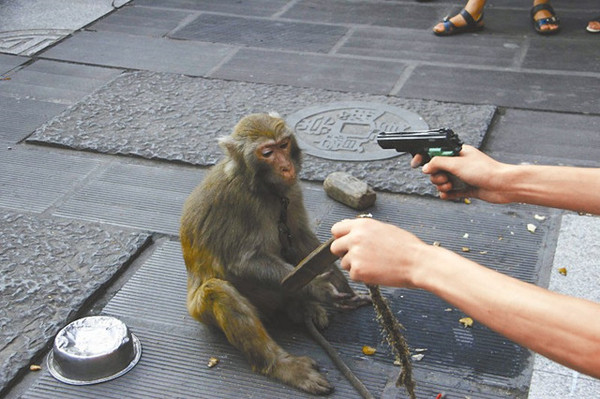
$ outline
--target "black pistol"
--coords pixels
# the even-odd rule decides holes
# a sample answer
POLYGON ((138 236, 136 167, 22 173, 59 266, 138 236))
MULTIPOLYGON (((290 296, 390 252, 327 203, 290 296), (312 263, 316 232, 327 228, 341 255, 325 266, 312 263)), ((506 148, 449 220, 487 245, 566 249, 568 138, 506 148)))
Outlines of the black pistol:
POLYGON ((449 128, 434 129, 417 131, 391 132, 393 133, 381 132, 377 134, 377 142, 382 149, 394 149, 399 152, 407 152, 412 155, 421 154, 423 158, 423 164, 428 162, 434 156, 454 156, 458 155, 462 148, 462 142, 454 131, 449 128))

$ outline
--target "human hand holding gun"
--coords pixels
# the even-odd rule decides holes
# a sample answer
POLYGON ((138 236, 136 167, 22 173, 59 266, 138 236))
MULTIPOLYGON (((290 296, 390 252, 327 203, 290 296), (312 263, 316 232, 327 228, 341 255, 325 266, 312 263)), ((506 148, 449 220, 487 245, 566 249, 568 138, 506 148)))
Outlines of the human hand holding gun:
MULTIPOLYGON (((415 168, 419 166, 428 164, 436 156, 451 157, 458 156, 462 150, 463 144, 458 135, 448 128, 441 128, 428 130, 396 132, 392 133, 382 132, 377 135, 377 141, 380 146, 385 149, 394 149, 399 152, 409 152, 414 157, 411 161, 411 167, 415 168)), ((443 192, 453 191, 454 192, 461 192, 467 190, 469 186, 454 175, 440 170, 436 179, 439 183, 433 182, 440 190, 440 185, 445 185, 443 192)))
POLYGON ((415 168, 423 164, 423 172, 430 175, 430 179, 440 193, 440 198, 448 200, 470 197, 479 198, 492 203, 506 203, 512 201, 501 182, 504 174, 510 166, 499 162, 493 159, 472 146, 463 144, 457 135, 450 129, 443 128, 421 131, 390 133, 379 133, 377 137, 378 144, 383 148, 395 149, 400 152, 408 152, 412 154, 411 167, 415 168))

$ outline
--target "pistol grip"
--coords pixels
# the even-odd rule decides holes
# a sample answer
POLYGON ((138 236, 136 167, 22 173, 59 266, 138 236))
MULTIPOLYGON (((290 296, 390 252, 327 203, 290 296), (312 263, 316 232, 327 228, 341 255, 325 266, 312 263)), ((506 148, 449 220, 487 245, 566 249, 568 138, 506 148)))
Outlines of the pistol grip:
POLYGON ((449 181, 450 181, 452 185, 452 190, 450 191, 460 191, 465 190, 468 186, 465 182, 461 180, 456 176, 452 174, 448 173, 447 173, 449 181))

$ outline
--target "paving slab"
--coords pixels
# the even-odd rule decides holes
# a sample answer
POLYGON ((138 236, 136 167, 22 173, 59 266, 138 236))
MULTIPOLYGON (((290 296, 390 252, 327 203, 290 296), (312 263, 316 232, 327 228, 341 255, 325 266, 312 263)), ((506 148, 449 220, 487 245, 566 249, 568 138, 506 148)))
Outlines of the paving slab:
MULTIPOLYGON (((183 162, 198 165, 213 165, 221 156, 216 137, 229 134, 237 121, 249 113, 275 111, 286 117, 309 106, 332 104, 347 100, 401 107, 418 114, 431 127, 452 126, 465 143, 480 146, 495 111, 495 107, 441 103, 355 93, 346 93, 293 87, 233 82, 211 79, 192 78, 180 75, 138 72, 122 75, 39 129, 27 141, 31 143, 44 143, 104 153, 134 155, 146 158, 183 162)), ((305 179, 323 181, 332 170, 345 171, 365 180, 374 187, 399 192, 417 192, 433 194, 435 190, 421 173, 410 168, 408 157, 368 162, 338 162, 306 154, 301 177, 305 179), (395 179, 388 179, 391 173, 395 179)))
POLYGON ((123 68, 142 69, 199 76, 203 76, 207 74, 235 51, 233 47, 207 43, 180 41, 176 41, 163 38, 140 36, 105 31, 101 32, 89 32, 85 31, 79 33, 43 53, 44 58, 123 68))
MULTIPOLYGON (((588 40, 579 40, 568 39, 563 36, 559 40, 547 41, 538 38, 531 40, 530 47, 523 61, 523 68, 553 70, 591 72, 596 74, 600 73, 600 54, 593 49, 597 46, 597 38, 588 34, 588 40)), ((582 35, 585 34, 584 29, 578 29, 582 35)))
POLYGON ((9 0, 0 3, 0 51, 5 53, 25 55, 33 55, 62 39, 68 35, 128 2, 130 0, 85 0, 69 1, 67 8, 63 0, 35 0, 31 1, 9 0))
POLYGON ((1 91, 0 96, 69 105, 75 103, 113 78, 119 75, 122 71, 117 69, 105 68, 91 66, 70 64, 45 60, 39 60, 10 75, 10 80, 0 82, 1 91))
POLYGON ((595 90, 600 84, 600 76, 583 76, 562 74, 550 75, 545 73, 466 68, 461 66, 420 65, 416 67, 399 92, 400 96, 412 98, 425 98, 443 101, 494 104, 507 107, 540 110, 597 114, 600 109, 600 101, 595 90))
POLYGON ((333 47, 346 33, 348 29, 340 26, 300 22, 280 21, 271 21, 267 19, 203 14, 168 36, 173 38, 258 47, 325 53, 329 52, 333 47))
POLYGON ((249 0, 245 1, 233 0, 208 0, 204 1, 186 0, 138 0, 134 3, 139 6, 176 9, 230 13, 242 15, 263 16, 269 16, 278 12, 288 4, 290 0, 249 0))
POLYGON ((397 81, 401 79, 408 64, 396 61, 365 59, 350 59, 343 57, 324 55, 287 53, 283 55, 279 52, 256 49, 243 49, 238 51, 215 71, 209 77, 232 80, 319 88, 329 90, 360 92, 376 94, 388 94, 394 90, 397 81), (261 64, 262 68, 258 69, 254 66, 261 64))
POLYGON ((29 150, 19 146, 12 146, 8 147, 0 147, 0 207, 4 207, 25 212, 36 212, 41 213, 47 210, 68 194, 101 164, 100 162, 73 156, 58 155, 41 150, 29 150))
MULTIPOLYGON (((121 73, 121 70, 89 66, 69 64, 43 60, 37 60, 23 68, 11 72, 7 79, 0 81, 0 138, 15 144, 26 137, 42 124, 66 109, 70 105, 76 102, 121 73)), ((13 61, 23 62, 27 58, 11 56, 2 56, 2 60, 8 57, 13 61)))
POLYGON ((162 37, 179 26, 191 13, 184 10, 159 9, 139 7, 125 7, 117 13, 113 13, 103 18, 86 29, 90 31, 102 31, 117 32, 143 36, 162 37))
POLYGON ((0 335, 2 345, 0 349, 0 393, 4 390, 13 379, 27 370, 33 359, 48 348, 48 343, 61 327, 73 318, 88 299, 99 292, 129 261, 145 244, 149 237, 148 233, 142 233, 82 222, 9 211, 0 209, 0 259, 2 266, 0 277, 0 335))
POLYGON ((354 30, 337 50, 337 54, 345 54, 359 56, 394 59, 452 64, 486 65, 493 66, 511 67, 520 61, 525 44, 523 37, 502 37, 482 35, 473 35, 463 36, 462 40, 442 40, 428 31, 411 29, 383 29, 375 27, 361 27, 354 30))
POLYGON ((178 236, 182 205, 188 195, 200 183, 206 171, 196 168, 171 167, 166 165, 140 165, 121 162, 113 162, 53 210, 54 215, 79 219, 96 221, 178 236))
POLYGON ((488 135, 484 147, 485 151, 517 154, 521 158, 516 162, 530 162, 534 159, 547 159, 552 158, 554 162, 578 166, 600 166, 600 158, 597 150, 600 146, 600 117, 595 115, 586 115, 507 109, 499 114, 488 135))
MULTIPOLYGON (((67 105, 24 99, 16 99, 4 96, 0 94, 0 139, 4 140, 12 144, 18 143, 29 135, 44 123, 53 117, 59 114, 66 109, 67 105)), ((0 88, 3 84, 0 80, 0 88)))
POLYGON ((317 0, 303 0, 293 4, 291 8, 281 15, 282 17, 300 20, 307 20, 328 23, 358 24, 408 28, 421 28, 430 26, 433 22, 443 18, 446 14, 447 5, 426 5, 414 2, 387 2, 355 1, 331 0, 323 3, 317 0))
MULTIPOLYGON (((600 279, 600 271, 597 266, 600 255, 600 248, 597 244, 600 239, 600 217, 566 214, 562 219, 549 285, 549 289, 556 292, 589 300, 597 303, 600 302, 600 289, 597 284, 600 279), (567 268, 566 276, 559 273, 558 268, 567 268)), ((600 397, 600 380, 584 375, 553 362, 542 356, 536 354, 531 386, 528 398, 533 399, 539 399, 551 397, 571 398, 600 397)))
POLYGON ((29 58, 2 54, 0 54, 0 76, 20 65, 25 63, 25 62, 29 61, 29 58))

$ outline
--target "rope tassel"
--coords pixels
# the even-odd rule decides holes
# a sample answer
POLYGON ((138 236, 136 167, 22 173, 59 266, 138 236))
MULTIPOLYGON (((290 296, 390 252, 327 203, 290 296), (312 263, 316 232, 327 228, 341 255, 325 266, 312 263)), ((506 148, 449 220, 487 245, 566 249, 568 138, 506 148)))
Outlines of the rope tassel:
POLYGON ((392 349, 397 360, 401 365, 402 369, 396 382, 396 386, 404 386, 411 399, 415 399, 415 383, 412 376, 412 364, 410 360, 410 352, 406 341, 401 332, 404 328, 402 325, 394 316, 386 301, 381 294, 379 286, 367 284, 372 300, 373 306, 377 315, 377 320, 383 329, 386 340, 392 349))

